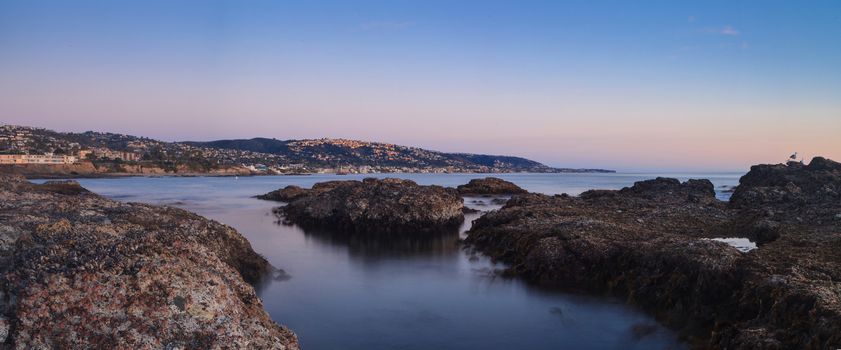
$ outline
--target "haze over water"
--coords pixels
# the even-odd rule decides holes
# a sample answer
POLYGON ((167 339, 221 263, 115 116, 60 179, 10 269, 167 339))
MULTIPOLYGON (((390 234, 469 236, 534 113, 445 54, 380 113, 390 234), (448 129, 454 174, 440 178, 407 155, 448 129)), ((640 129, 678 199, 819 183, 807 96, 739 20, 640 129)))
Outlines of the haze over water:
MULTIPOLYGON (((278 203, 249 198, 291 184, 308 187, 317 182, 338 179, 359 179, 363 176, 314 175, 310 176, 275 176, 232 178, 184 177, 101 179, 80 179, 83 186, 97 193, 119 200, 177 206, 233 226, 249 240, 255 250, 289 275, 260 286, 258 292, 272 318, 296 331, 304 349, 574 349, 651 349, 683 347, 672 332, 660 326, 650 317, 616 299, 575 295, 535 287, 518 280, 497 277, 493 271, 504 268, 481 255, 462 249, 457 241, 464 233, 429 238, 386 239, 355 236, 351 238, 336 232, 307 232, 295 226, 280 225, 271 211, 278 203), (653 333, 644 336, 634 335, 633 327, 653 327, 653 333)), ((617 189, 659 174, 495 174, 533 192, 577 194, 587 189, 617 189)), ((421 184, 458 185, 485 174, 390 174, 386 176, 410 178, 421 184)), ((685 180, 689 178, 710 178, 719 189, 737 184, 740 174, 663 174, 685 180)), ((467 198, 467 204, 482 211, 496 207, 474 203, 477 198, 467 198)), ((478 214, 468 215, 463 231, 478 214)), ((720 199, 727 194, 717 191, 720 199)))

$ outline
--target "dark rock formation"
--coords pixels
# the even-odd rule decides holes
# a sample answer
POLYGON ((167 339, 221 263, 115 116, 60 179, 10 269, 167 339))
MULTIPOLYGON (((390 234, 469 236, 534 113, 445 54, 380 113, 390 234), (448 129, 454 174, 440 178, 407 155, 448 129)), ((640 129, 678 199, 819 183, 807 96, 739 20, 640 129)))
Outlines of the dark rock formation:
POLYGON ((261 195, 255 197, 259 199, 286 202, 290 202, 294 200, 302 197, 308 195, 310 190, 301 188, 300 186, 291 185, 284 188, 272 191, 268 193, 261 195))
POLYGON ((732 229, 744 231, 768 242, 751 255, 751 263, 745 266, 751 278, 746 278, 742 291, 743 307, 751 310, 750 319, 741 323, 745 327, 722 331, 718 337, 722 343, 732 346, 752 347, 754 343, 779 345, 783 348, 841 348, 841 253, 841 163, 817 157, 807 165, 792 162, 786 165, 756 165, 742 178, 731 200, 730 207, 738 214, 732 229))
POLYGON ((835 188, 834 165, 820 160, 814 168, 805 167, 777 168, 755 167, 744 177, 731 206, 715 200, 712 184, 702 179, 681 183, 673 179, 659 179, 641 182, 619 191, 588 191, 577 197, 532 194, 514 197, 503 209, 487 214, 475 222, 466 240, 493 256, 510 263, 514 271, 536 282, 592 291, 626 295, 629 301, 650 311, 688 337, 691 345, 703 348, 833 348, 841 345, 841 251, 841 220, 829 221, 832 210, 817 209, 825 204, 826 188, 835 188), (751 229, 750 234, 767 236, 759 249, 744 254, 729 245, 706 238, 737 235, 743 229, 751 229), (773 200, 756 200, 746 194, 780 192, 806 178, 816 181, 800 192, 813 193, 793 206, 790 197, 768 196, 773 200), (825 213, 818 223, 779 218, 793 215, 785 208, 795 208, 795 212, 825 213), (757 218, 757 214, 769 210, 780 215, 757 218), (783 175, 788 181, 768 179, 783 175))
POLYGON ((32 184, 19 177, 0 176, 0 337, 0 347, 25 348, 209 348, 220 347, 298 349, 297 341, 293 333, 270 319, 251 285, 272 269, 268 262, 252 250, 247 240, 230 227, 179 209, 113 201, 93 194, 73 182, 52 182, 41 185, 32 184))
POLYGON ((751 167, 751 171, 740 179, 740 184, 736 189, 731 199, 731 207, 739 209, 766 211, 776 221, 789 221, 798 217, 802 221, 834 221, 841 203, 841 164, 821 157, 815 157, 807 166, 794 161, 786 165, 758 165, 751 167))
POLYGON ((305 226, 338 229, 360 232, 427 231, 435 231, 456 227, 465 219, 462 212, 463 202, 456 190, 437 186, 421 186, 410 180, 369 178, 362 181, 334 181, 317 184, 304 195, 293 200, 287 205, 278 209, 289 221, 305 226))
POLYGON ((460 194, 465 195, 504 195, 523 194, 528 192, 515 184, 514 183, 493 177, 488 177, 481 179, 471 179, 468 184, 458 186, 457 189, 460 194))
POLYGON ((307 189, 294 185, 287 186, 281 189, 275 190, 265 194, 256 196, 259 199, 286 202, 290 202, 303 197, 312 196, 329 191, 347 182, 342 180, 334 180, 314 184, 312 188, 307 189))

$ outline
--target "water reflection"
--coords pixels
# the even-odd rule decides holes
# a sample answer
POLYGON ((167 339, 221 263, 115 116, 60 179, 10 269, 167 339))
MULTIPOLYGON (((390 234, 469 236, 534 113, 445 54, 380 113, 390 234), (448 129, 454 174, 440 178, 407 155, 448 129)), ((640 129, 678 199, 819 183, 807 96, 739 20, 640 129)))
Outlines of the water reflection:
POLYGON ((452 256, 456 254, 459 248, 459 229, 426 233, 404 232, 394 232, 386 234, 367 234, 353 233, 323 229, 303 229, 304 234, 308 237, 326 245, 346 247, 349 254, 353 257, 366 259, 428 257, 435 257, 452 256))
POLYGON ((272 267, 272 270, 268 272, 260 278, 260 280, 255 283, 254 287, 258 295, 261 295, 264 291, 275 283, 278 283, 288 281, 292 279, 291 275, 283 269, 274 267, 272 267))
MULTIPOLYGON (((459 227, 426 232, 405 231, 401 232, 384 232, 370 233, 314 227, 303 227, 295 224, 286 219, 278 206, 271 210, 278 219, 274 222, 286 230, 299 232, 309 239, 320 244, 336 248, 347 249, 348 254, 354 259, 374 261, 384 259, 405 258, 403 259, 435 257, 439 258, 448 257, 456 258, 462 248, 461 242, 475 219, 479 218, 484 212, 501 208, 502 204, 511 197, 503 196, 487 196, 483 197, 465 197, 466 206, 479 212, 465 214, 465 218, 459 227)), ((472 252, 471 258, 474 262, 478 257, 478 253, 472 252)))

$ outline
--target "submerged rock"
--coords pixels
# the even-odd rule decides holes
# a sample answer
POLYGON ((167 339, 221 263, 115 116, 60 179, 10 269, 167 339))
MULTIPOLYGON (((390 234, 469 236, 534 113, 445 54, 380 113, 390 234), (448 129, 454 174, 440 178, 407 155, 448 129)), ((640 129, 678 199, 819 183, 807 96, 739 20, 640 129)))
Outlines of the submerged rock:
POLYGON ((488 177, 481 179, 471 179, 468 184, 458 186, 457 189, 460 194, 465 195, 503 195, 524 194, 528 192, 511 182, 494 177, 488 177))
POLYGON ((390 178, 381 180, 370 178, 361 181, 334 181, 317 184, 303 195, 293 200, 279 210, 289 221, 305 226, 330 228, 363 232, 425 231, 434 231, 456 227, 465 219, 462 211, 463 200, 454 189, 437 186, 421 186, 412 181, 390 178))
POLYGON ((532 194, 513 197, 501 210, 489 213, 475 221, 466 241, 491 255, 511 264, 514 271, 533 281, 570 288, 618 294, 649 311, 690 338, 690 344, 703 348, 834 348, 841 345, 841 281, 841 223, 837 220, 797 220, 798 216, 821 219, 824 213, 839 213, 834 204, 826 211, 827 197, 836 187, 836 166, 820 159, 816 166, 773 167, 755 167, 743 179, 730 205, 716 200, 712 184, 705 180, 692 180, 682 183, 674 179, 658 179, 640 182, 619 191, 588 191, 578 197, 532 194), (746 253, 710 237, 743 237, 747 228, 749 235, 764 235, 759 248, 746 253), (801 194, 777 196, 777 192, 801 194), (791 182, 802 190, 794 192, 791 182))
POLYGON ((19 177, 0 176, 0 337, 0 343, 13 348, 216 348, 220 347, 298 349, 294 333, 270 320, 251 285, 273 269, 264 258, 255 253, 246 239, 230 227, 180 209, 114 201, 92 194, 74 182, 34 185, 19 177))

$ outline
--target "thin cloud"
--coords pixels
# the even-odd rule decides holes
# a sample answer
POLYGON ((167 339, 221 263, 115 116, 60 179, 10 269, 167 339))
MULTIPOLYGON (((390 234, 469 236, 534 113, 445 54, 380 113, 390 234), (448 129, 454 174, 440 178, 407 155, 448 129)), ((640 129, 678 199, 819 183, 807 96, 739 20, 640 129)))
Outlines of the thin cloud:
POLYGON ((729 25, 727 25, 722 27, 708 28, 701 30, 702 32, 709 33, 724 35, 729 36, 738 36, 741 34, 740 31, 729 25))
POLYGON ((724 35, 735 36, 741 35, 740 34, 740 32, 732 27, 730 26, 725 26, 721 29, 720 33, 724 35))
POLYGON ((401 30, 406 29, 414 25, 414 22, 406 21, 370 21, 370 22, 361 23, 360 27, 364 30, 401 30))

